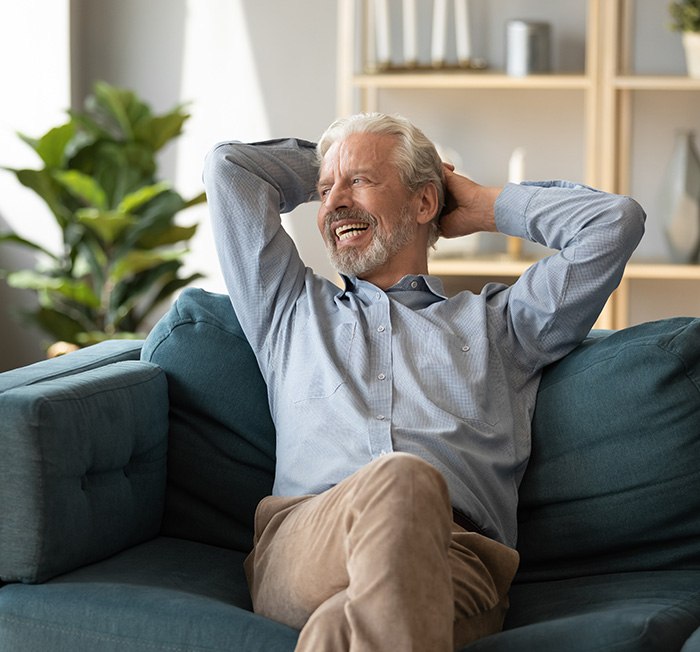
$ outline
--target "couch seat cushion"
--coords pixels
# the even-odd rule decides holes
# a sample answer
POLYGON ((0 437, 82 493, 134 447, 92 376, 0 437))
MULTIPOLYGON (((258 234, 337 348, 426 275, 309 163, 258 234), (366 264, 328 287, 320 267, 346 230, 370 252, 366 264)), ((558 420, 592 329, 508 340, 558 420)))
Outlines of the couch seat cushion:
POLYGON ((55 652, 160 652, 227 652, 240 649, 279 652, 293 650, 297 639, 297 631, 249 612, 250 601, 242 566, 245 554, 189 541, 160 537, 101 562, 59 577, 43 585, 8 585, 0 590, 0 649, 16 652, 33 652, 40 650, 55 652))
POLYGON ((700 571, 659 571, 655 572, 624 573, 555 581, 519 584, 513 587, 511 594, 511 607, 506 620, 506 631, 465 647, 470 652, 588 652, 668 652, 680 650, 686 640, 700 625, 700 571))

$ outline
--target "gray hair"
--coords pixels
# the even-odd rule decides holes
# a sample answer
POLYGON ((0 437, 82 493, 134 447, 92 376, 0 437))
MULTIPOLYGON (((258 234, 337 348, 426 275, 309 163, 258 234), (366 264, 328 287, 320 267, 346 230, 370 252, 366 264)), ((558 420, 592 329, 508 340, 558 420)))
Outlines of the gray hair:
POLYGON ((434 145, 422 131, 401 115, 390 115, 378 113, 363 113, 336 120, 322 135, 317 145, 317 154, 320 162, 334 142, 339 142, 356 133, 369 133, 394 136, 397 140, 397 145, 394 151, 394 161, 402 181, 411 192, 416 192, 431 182, 436 188, 438 197, 438 209, 431 223, 431 232, 429 238, 429 246, 434 245, 439 236, 438 218, 442 211, 445 201, 445 187, 442 161, 434 145))

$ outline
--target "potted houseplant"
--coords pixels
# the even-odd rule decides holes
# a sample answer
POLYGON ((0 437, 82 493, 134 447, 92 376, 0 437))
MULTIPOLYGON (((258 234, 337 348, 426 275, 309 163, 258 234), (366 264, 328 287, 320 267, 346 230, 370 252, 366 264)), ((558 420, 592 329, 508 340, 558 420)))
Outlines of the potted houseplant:
POLYGON ((132 92, 98 82, 81 112, 70 112, 68 121, 37 138, 20 135, 36 152, 44 165, 39 169, 6 169, 15 174, 20 183, 36 192, 47 203, 63 237, 60 251, 51 251, 16 232, 0 233, 0 243, 13 243, 37 255, 37 263, 32 269, 2 271, 11 286, 36 292, 39 307, 25 315, 54 340, 81 347, 106 339, 143 337, 148 319, 164 299, 202 275, 180 275, 187 244, 196 231, 196 225, 180 226, 174 220, 180 211, 205 200, 204 193, 186 202, 168 183, 157 179, 157 153, 180 132, 189 115, 180 107, 158 116, 132 92))
POLYGON ((669 10, 673 21, 671 25, 672 29, 681 32, 682 36, 689 76, 693 78, 700 78, 700 0, 675 0, 669 4, 669 10))

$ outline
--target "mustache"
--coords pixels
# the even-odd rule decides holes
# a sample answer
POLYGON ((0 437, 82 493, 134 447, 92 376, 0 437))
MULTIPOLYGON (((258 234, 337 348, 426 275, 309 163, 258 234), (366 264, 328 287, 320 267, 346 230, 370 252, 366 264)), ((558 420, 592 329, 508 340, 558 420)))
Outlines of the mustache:
POLYGON ((377 220, 373 215, 364 209, 350 208, 343 208, 327 213, 324 219, 324 226, 327 233, 332 229, 332 225, 337 222, 347 220, 358 222, 366 223, 373 227, 377 227, 377 220))

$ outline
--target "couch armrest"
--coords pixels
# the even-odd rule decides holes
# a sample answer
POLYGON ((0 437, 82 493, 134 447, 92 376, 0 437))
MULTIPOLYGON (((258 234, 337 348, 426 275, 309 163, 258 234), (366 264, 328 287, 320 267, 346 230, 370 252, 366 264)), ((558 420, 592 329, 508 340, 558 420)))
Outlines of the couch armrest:
POLYGON ((88 350, 0 375, 0 580, 38 582, 108 556, 157 535, 162 517, 164 498, 168 420, 167 386, 164 372, 155 364, 134 360, 112 361, 114 351, 110 349, 103 366, 97 360, 102 353, 88 350), (90 358, 85 371, 74 372, 71 355, 79 368, 90 358), (16 383, 17 375, 24 375, 30 384, 16 383))

